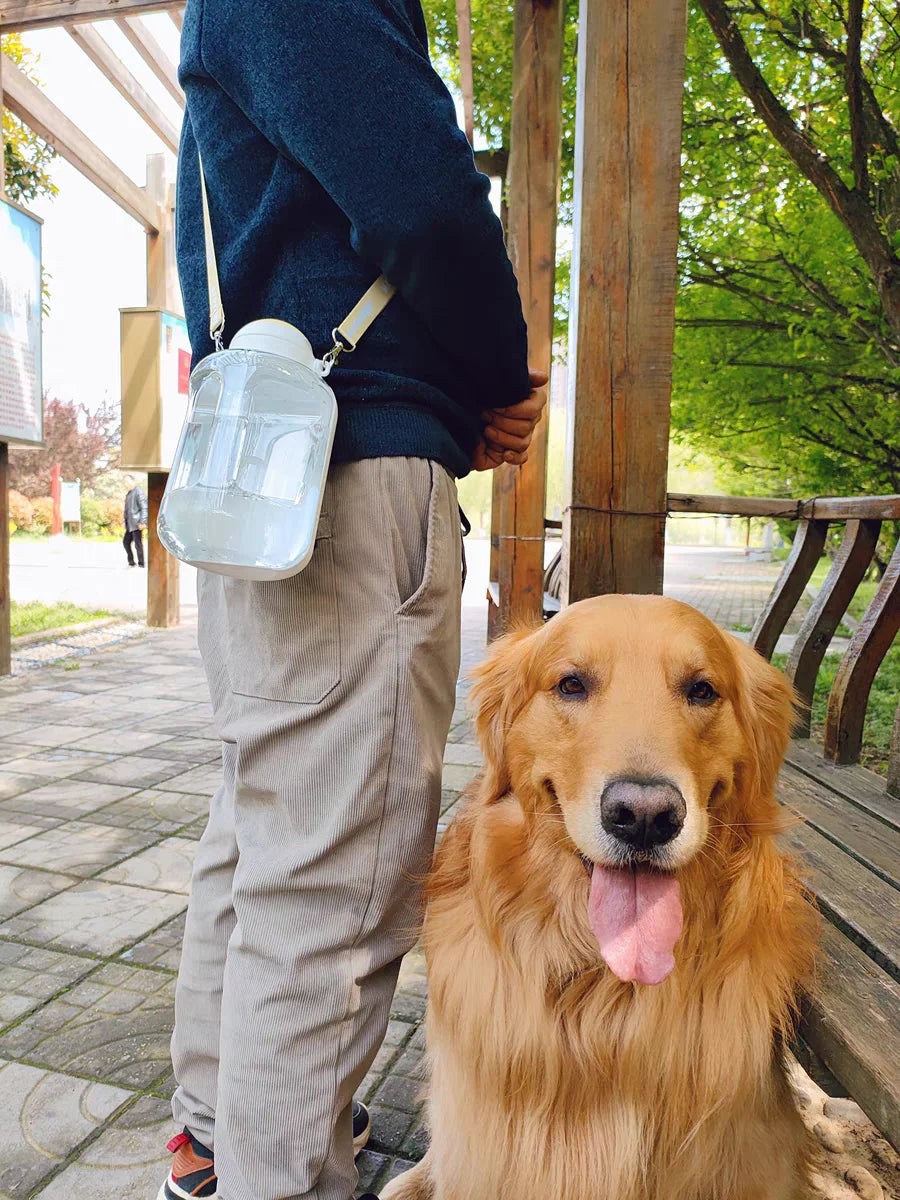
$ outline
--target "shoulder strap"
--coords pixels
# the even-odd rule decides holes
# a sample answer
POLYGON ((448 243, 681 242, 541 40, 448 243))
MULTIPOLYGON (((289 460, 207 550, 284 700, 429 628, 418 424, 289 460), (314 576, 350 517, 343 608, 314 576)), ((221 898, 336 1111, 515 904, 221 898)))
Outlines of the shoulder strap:
MULTIPOLYGON (((394 296, 396 290, 382 274, 370 287, 344 320, 333 331, 334 345, 325 357, 333 365, 341 352, 352 352, 360 339, 394 296)), ((198 151, 204 230, 204 237, 210 322, 210 336, 217 349, 223 349, 222 338, 225 326, 225 316, 221 293, 215 248, 213 239, 205 177, 200 156, 198 151)))

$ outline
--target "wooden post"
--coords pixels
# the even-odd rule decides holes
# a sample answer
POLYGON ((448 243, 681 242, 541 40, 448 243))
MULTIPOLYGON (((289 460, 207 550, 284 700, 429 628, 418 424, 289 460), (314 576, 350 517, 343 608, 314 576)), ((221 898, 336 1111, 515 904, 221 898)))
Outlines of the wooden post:
MULTIPOLYGON (((551 368, 561 127, 561 95, 565 5, 563 0, 516 0, 514 19, 513 94, 510 141, 508 243, 527 323, 530 365, 549 374, 551 368)), ((495 500, 499 500, 498 541, 499 626, 503 630, 518 621, 540 621, 543 613, 544 536, 548 419, 547 411, 535 431, 527 462, 523 467, 503 466, 496 472, 495 500)))
POLYGON ((576 131, 575 210, 567 445, 570 485, 564 528, 563 603, 607 592, 659 593, 662 589, 680 171, 682 95, 685 57, 686 0, 581 0, 576 131))
MULTIPOLYGON (((148 156, 147 175, 147 190, 159 207, 161 215, 159 232, 148 236, 147 271, 147 304, 178 314, 182 305, 175 264, 174 233, 174 185, 169 175, 167 155, 162 154, 148 156)), ((167 472, 148 472, 147 587, 147 622, 150 626, 167 628, 179 624, 179 561, 165 551, 157 536, 157 516, 167 480, 167 472)))
POLYGON ((460 84, 463 102, 464 122, 465 132, 470 144, 474 146, 474 97, 471 14, 471 0, 456 0, 457 28, 460 70, 460 84))

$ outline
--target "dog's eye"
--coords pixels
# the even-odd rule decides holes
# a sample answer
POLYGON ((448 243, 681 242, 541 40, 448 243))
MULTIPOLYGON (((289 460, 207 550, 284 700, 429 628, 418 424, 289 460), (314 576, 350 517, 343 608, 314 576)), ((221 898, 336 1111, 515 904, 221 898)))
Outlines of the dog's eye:
POLYGON ((718 698, 718 694, 709 682, 701 679, 695 681, 688 686, 686 694, 689 703, 693 705, 703 706, 707 706, 711 704, 718 698))
POLYGON ((557 688, 558 693, 565 697, 569 697, 578 696, 586 694, 586 686, 580 678, 574 675, 570 675, 565 677, 558 683, 557 688))

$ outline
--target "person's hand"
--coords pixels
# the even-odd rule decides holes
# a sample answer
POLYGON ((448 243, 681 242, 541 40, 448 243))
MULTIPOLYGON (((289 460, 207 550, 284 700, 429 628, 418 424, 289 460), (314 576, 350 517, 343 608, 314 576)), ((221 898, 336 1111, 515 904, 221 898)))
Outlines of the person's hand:
POLYGON ((535 426, 540 419, 546 404, 546 385, 549 377, 543 372, 532 369, 529 373, 532 390, 528 397, 519 404, 500 409, 492 409, 481 414, 485 425, 482 435, 473 455, 472 466, 475 471, 492 470, 506 462, 520 466, 526 461, 535 426))

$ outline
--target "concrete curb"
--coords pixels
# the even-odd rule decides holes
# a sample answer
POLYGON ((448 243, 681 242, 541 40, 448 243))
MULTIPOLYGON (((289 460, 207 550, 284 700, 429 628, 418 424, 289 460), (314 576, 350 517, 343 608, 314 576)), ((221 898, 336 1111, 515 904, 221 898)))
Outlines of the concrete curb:
POLYGON ((42 642, 51 642, 80 633, 103 628, 110 625, 122 622, 125 618, 121 616, 113 616, 60 627, 37 631, 10 639, 14 649, 42 642))

